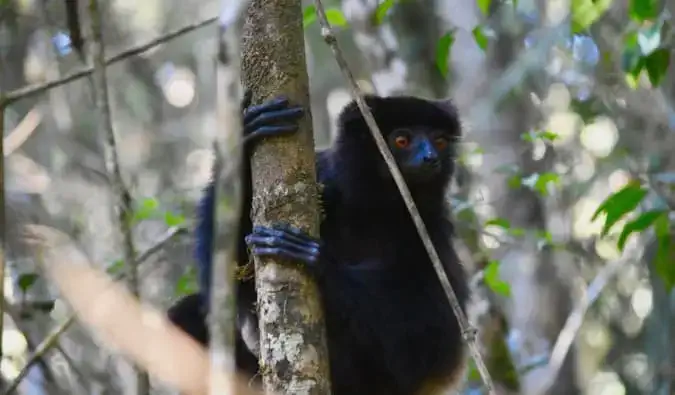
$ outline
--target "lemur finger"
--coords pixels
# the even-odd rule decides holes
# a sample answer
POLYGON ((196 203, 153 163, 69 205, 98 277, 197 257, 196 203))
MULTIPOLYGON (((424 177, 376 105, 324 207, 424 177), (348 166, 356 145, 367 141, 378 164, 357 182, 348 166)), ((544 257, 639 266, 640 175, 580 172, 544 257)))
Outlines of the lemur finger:
POLYGON ((298 253, 291 251, 289 251, 279 247, 257 247, 252 249, 252 253, 259 256, 278 256, 302 261, 312 266, 317 262, 317 257, 307 254, 298 253))
POLYGON ((266 112, 261 114, 254 119, 244 123, 244 133, 247 134, 254 132, 258 128, 277 123, 287 123, 290 121, 294 121, 302 116, 304 109, 301 107, 294 107, 272 112, 266 112))
POLYGON ((320 249, 316 246, 303 243, 298 243, 279 237, 266 235, 250 234, 245 239, 246 244, 251 247, 277 247, 284 248, 288 250, 307 254, 318 255, 320 249))
POLYGON ((274 99, 270 100, 258 105, 250 106, 250 105, 245 108, 243 114, 243 119, 245 124, 250 122, 261 114, 267 112, 282 109, 287 107, 289 103, 288 98, 281 96, 274 99))
POLYGON ((243 139, 244 144, 249 144, 254 141, 258 140, 264 137, 273 136, 277 136, 291 133, 296 131, 298 127, 294 125, 281 125, 279 126, 266 126, 262 127, 251 133, 244 136, 243 139))
POLYGON ((278 237, 293 241, 296 243, 305 244, 319 249, 320 244, 317 240, 307 235, 299 229, 291 227, 290 225, 277 225, 274 227, 255 226, 252 231, 257 234, 278 237))

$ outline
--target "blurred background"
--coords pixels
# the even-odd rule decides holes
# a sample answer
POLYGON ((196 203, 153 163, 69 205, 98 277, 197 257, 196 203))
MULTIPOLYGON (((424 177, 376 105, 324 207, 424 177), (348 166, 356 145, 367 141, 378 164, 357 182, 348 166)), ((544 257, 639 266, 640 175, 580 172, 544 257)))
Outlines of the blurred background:
MULTIPOLYGON (((675 179, 675 112, 672 108, 675 70, 670 61, 673 45, 672 18, 675 2, 648 0, 511 0, 335 0, 324 2, 339 41, 363 90, 384 95, 407 93, 433 98, 453 97, 460 111, 465 131, 456 179, 449 194, 457 230, 456 245, 471 277, 474 296, 469 315, 479 330, 479 343, 500 394, 675 395, 675 247, 671 246, 675 179), (553 382, 546 381, 552 365, 556 368, 553 382)), ((55 287, 41 275, 31 254, 19 240, 21 224, 43 223, 69 234, 94 263, 115 276, 123 256, 112 210, 113 194, 108 183, 91 78, 85 77, 14 99, 4 112, 5 304, 0 370, 4 389, 14 382, 20 394, 132 394, 132 367, 78 322, 52 336, 72 314, 55 287), (31 355, 49 337, 49 350, 32 359, 31 355)), ((210 175, 211 143, 216 132, 215 54, 220 3, 214 0, 115 0, 102 3, 105 47, 109 58, 181 29, 185 32, 111 64, 107 68, 113 125, 118 138, 121 170, 135 206, 133 237, 139 252, 155 248, 140 267, 142 301, 163 310, 179 296, 196 289, 190 238, 194 205, 210 175)), ((85 68, 65 0, 0 0, 0 94, 67 77, 85 68)), ((303 2, 306 48, 316 147, 328 147, 335 133, 335 114, 352 98, 329 47, 324 42, 310 2, 303 2)), ((470 368, 464 394, 483 394, 477 373, 470 368)), ((80 2, 79 20, 85 42, 91 36, 85 2, 80 2)), ((172 393, 154 380, 152 393, 172 393)))

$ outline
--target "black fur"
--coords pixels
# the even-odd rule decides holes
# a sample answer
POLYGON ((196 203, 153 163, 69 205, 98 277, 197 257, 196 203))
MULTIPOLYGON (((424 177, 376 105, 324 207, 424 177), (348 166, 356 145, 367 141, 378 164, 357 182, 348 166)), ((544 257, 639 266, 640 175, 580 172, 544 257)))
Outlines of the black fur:
MULTIPOLYGON (((241 229, 254 254, 296 254, 316 276, 324 306, 334 395, 386 394, 403 395, 434 393, 457 378, 464 361, 464 348, 458 324, 409 214, 355 103, 350 103, 343 111, 339 119, 340 133, 333 148, 316 154, 318 181, 324 185, 322 203, 325 216, 320 229, 320 245, 299 232, 282 226, 275 229, 251 227, 248 210, 244 210, 241 229), (268 237, 255 237, 273 235, 274 242, 268 237)), ((412 97, 382 97, 368 96, 367 102, 386 138, 390 138, 395 129, 436 130, 451 143, 449 148, 440 152, 440 171, 437 176, 421 181, 412 176, 406 179, 434 244, 456 293, 463 307, 469 293, 462 266, 451 244, 453 231, 444 202, 444 195, 453 171, 454 143, 461 134, 456 109, 448 102, 434 102, 412 97)), ((173 321, 202 343, 206 343, 203 316, 193 313, 200 308, 195 302, 188 306, 182 301, 184 308, 173 307, 169 314, 173 321)), ((239 285, 239 329, 246 317, 255 319, 253 279, 239 285)), ((244 362, 245 347, 240 340, 237 355, 239 367, 251 375, 256 367, 244 362)), ((240 249, 240 263, 248 261, 243 243, 240 249)), ((249 171, 246 203, 250 210, 250 175, 249 171)), ((211 245, 203 239, 199 245, 211 245)))

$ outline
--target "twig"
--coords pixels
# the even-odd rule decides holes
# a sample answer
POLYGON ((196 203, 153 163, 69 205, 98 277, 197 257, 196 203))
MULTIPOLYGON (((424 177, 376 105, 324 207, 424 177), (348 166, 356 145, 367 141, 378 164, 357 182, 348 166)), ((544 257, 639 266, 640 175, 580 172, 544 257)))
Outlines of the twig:
POLYGON ((623 258, 606 264, 600 271, 587 287, 583 296, 577 307, 571 312, 557 338, 550 356, 546 370, 543 373, 543 382, 539 388, 533 393, 538 394, 542 394, 546 393, 555 380, 570 349, 582 325, 584 316, 590 307, 597 299, 608 282, 629 259, 623 258))
MULTIPOLYGON (((124 183, 121 172, 118 154, 118 147, 114 130, 109 99, 105 53, 105 47, 103 39, 103 27, 101 11, 98 0, 90 0, 89 4, 92 34, 91 51, 94 68, 93 78, 95 99, 99 124, 104 130, 104 149, 106 168, 114 195, 117 199, 115 206, 119 230, 123 239, 124 260, 127 264, 129 288, 135 297, 140 299, 140 279, 138 273, 138 268, 136 264, 136 249, 134 243, 130 220, 133 212, 131 195, 124 183)), ((136 365, 136 395, 144 395, 149 393, 150 384, 148 373, 136 365)))
POLYGON ((5 390, 4 395, 12 394, 18 387, 20 383, 30 370, 33 365, 41 360, 46 353, 48 351, 54 346, 56 345, 62 333, 64 333, 75 320, 76 316, 73 314, 50 333, 37 347, 29 359, 24 367, 9 385, 7 389, 5 390))
MULTIPOLYGON (((2 395, 10 395, 17 389, 19 384, 29 371, 33 364, 39 361, 50 349, 58 344, 57 340, 75 321, 77 313, 73 313, 38 345, 26 364, 21 370, 17 376, 10 384, 8 388, 2 395)), ((182 227, 172 227, 154 244, 137 257, 135 264, 140 265, 146 261, 152 256, 160 250, 174 238, 187 232, 186 228, 182 227)), ((119 274, 113 277, 118 280, 124 279, 124 274, 119 274)))
POLYGON ((242 209, 241 193, 242 183, 241 178, 242 134, 240 78, 240 55, 241 27, 249 1, 245 0, 228 1, 222 0, 220 7, 220 20, 218 32, 218 58, 216 79, 217 83, 216 101, 218 118, 215 149, 215 159, 213 179, 216 201, 224 199, 229 202, 227 209, 223 210, 216 204, 213 213, 215 240, 228 240, 228 242, 212 243, 212 268, 201 268, 210 271, 211 284, 207 287, 210 291, 208 326, 210 336, 209 353, 211 364, 209 378, 209 394, 220 394, 225 389, 225 395, 234 394, 234 383, 218 382, 224 373, 228 376, 236 374, 235 347, 235 328, 236 314, 234 274, 237 266, 237 246, 238 218, 242 209), (222 168, 224 158, 228 159, 230 166, 222 168), (226 220, 219 224, 218 217, 226 220))
POLYGON ((33 134, 42 119, 42 113, 36 106, 29 111, 9 135, 3 138, 3 157, 7 157, 23 145, 22 144, 33 134))
MULTIPOLYGON (((4 164, 4 137, 0 142, 0 150, 3 154, 0 158, 0 228, 1 226, 0 235, 0 296, 4 296, 5 261, 5 247, 6 243, 5 230, 5 194, 4 181, 5 177, 4 164)), ((4 326, 4 306, 0 305, 0 361, 4 355, 3 348, 2 349, 4 326)), ((6 108, 0 105, 0 136, 4 136, 4 116, 6 108)), ((0 96, 0 103, 3 102, 1 94, 0 96)))
POLYGON ((321 0, 314 0, 317 16, 322 28, 322 35, 327 44, 331 47, 339 67, 350 86, 352 94, 391 173, 417 229, 419 235, 422 241, 460 326, 462 330, 464 339, 471 353, 477 368, 482 378, 483 383, 489 394, 495 395, 493 381, 481 356, 476 343, 476 329, 471 326, 461 307, 454 291, 443 268, 442 264, 408 188, 370 110, 365 102, 355 79, 339 46, 329 23, 321 0))
MULTIPOLYGON (((34 352, 37 348, 34 341, 31 337, 28 329, 23 323, 19 310, 5 297, 3 297, 4 312, 11 318, 15 326, 23 335, 28 346, 29 351, 34 352)), ((44 373, 45 378, 49 381, 52 381, 56 388, 60 389, 56 380, 56 376, 48 364, 43 358, 39 358, 36 362, 39 364, 44 373)))
MULTIPOLYGON (((94 67, 88 66, 63 77, 55 80, 44 82, 39 84, 29 85, 4 94, 0 101, 0 108, 5 107, 20 99, 40 93, 45 91, 68 83, 90 75, 94 72, 94 67)), ((209 25, 217 21, 218 17, 212 17, 205 20, 189 25, 185 26, 154 39, 144 44, 123 51, 105 60, 105 65, 108 66, 147 51, 174 38, 209 25)))

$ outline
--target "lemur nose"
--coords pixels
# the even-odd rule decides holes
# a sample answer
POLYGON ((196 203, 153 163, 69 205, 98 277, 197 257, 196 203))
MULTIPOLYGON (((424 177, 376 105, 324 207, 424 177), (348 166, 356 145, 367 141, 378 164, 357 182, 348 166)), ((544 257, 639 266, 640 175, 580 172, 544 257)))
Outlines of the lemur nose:
POLYGON ((424 156, 423 160, 425 164, 429 165, 436 166, 440 163, 438 156, 433 154, 428 155, 424 156))

